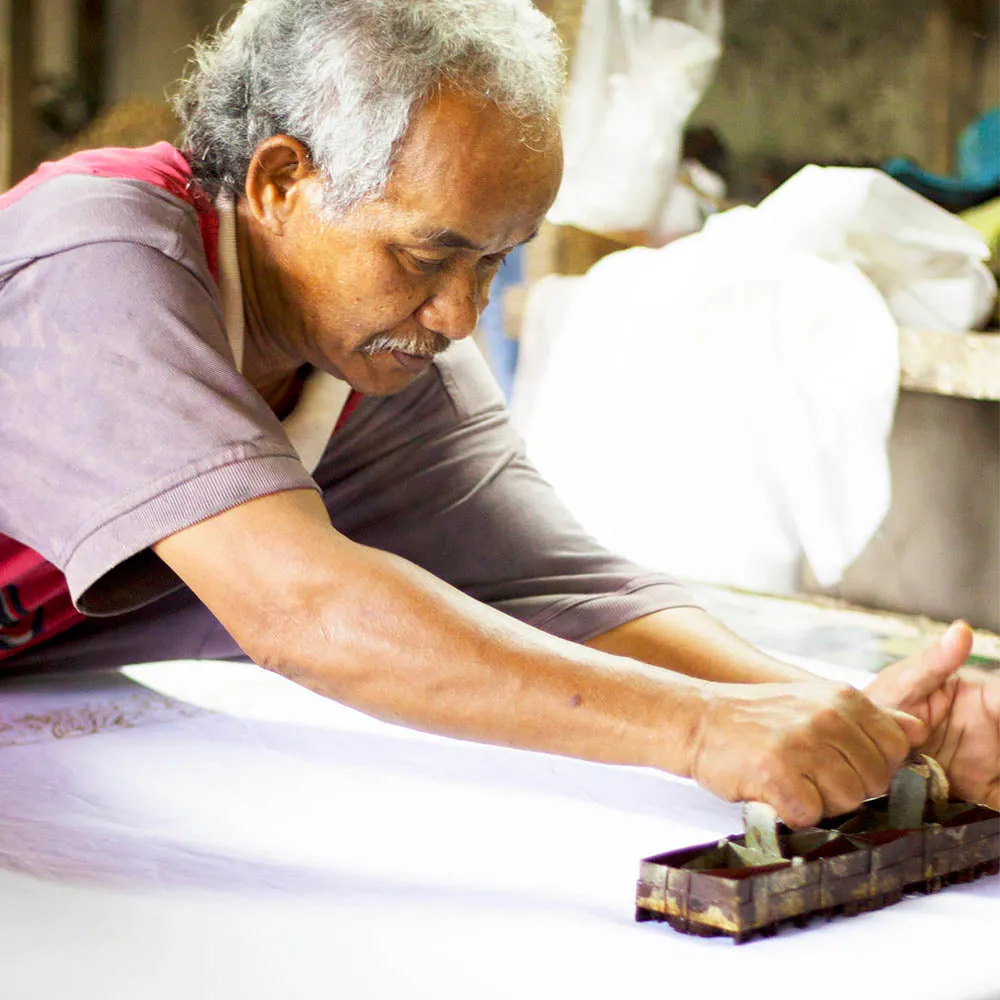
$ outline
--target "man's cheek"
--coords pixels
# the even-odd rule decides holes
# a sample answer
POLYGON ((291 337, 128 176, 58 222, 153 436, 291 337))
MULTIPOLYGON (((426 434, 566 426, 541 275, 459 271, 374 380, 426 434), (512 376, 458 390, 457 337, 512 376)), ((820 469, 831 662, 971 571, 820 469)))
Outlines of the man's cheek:
POLYGON ((393 280, 380 284, 369 297, 366 311, 369 316, 369 329, 383 331, 393 329, 407 323, 426 298, 426 292, 412 283, 393 280))

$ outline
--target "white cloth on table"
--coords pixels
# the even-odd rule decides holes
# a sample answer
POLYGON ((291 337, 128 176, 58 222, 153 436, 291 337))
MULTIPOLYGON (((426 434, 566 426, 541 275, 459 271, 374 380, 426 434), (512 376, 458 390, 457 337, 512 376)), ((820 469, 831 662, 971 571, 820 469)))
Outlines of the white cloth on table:
POLYGON ((986 1000, 1000 991, 995 949, 1000 879, 980 881, 852 919, 839 919, 745 945, 681 936, 664 925, 633 923, 634 886, 641 857, 737 832, 740 810, 668 775, 445 740, 379 723, 252 667, 238 664, 183 663, 136 668, 131 674, 177 701, 122 681, 39 681, 6 686, 0 698, 0 943, 5 998, 39 1000, 65 995, 96 1000, 316 996, 353 998, 593 998, 684 995, 768 1000, 793 995, 819 1000, 883 996, 922 1000, 986 1000), (62 735, 87 731, 90 718, 94 734, 55 740, 46 727, 55 720, 62 735))

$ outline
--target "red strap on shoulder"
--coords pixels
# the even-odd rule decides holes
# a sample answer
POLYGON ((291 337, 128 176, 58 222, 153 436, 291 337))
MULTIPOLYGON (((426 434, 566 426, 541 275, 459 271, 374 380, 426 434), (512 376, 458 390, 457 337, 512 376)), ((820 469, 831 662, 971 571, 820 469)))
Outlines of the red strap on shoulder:
POLYGON ((214 279, 218 281, 218 217, 214 205, 193 179, 190 164, 181 152, 168 142, 161 142, 139 149, 112 147, 82 151, 59 160, 42 163, 34 172, 0 197, 0 211, 47 181, 60 176, 73 174, 144 181, 160 188, 191 205, 196 210, 208 265, 214 279))

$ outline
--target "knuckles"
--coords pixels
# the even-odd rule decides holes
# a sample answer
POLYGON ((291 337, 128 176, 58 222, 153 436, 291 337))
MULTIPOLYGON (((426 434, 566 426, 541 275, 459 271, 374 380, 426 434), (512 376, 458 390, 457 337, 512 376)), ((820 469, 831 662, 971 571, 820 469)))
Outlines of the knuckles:
POLYGON ((859 808, 863 803, 865 798, 864 794, 852 793, 845 792, 841 789, 830 792, 830 797, 831 815, 838 815, 851 812, 859 808))
POLYGON ((849 720, 859 725, 870 715, 873 707, 864 694, 849 685, 835 685, 829 684, 812 690, 807 697, 798 697, 791 705, 791 714, 785 716, 784 724, 772 730, 772 738, 803 749, 807 743, 814 743, 819 736, 827 736, 840 732, 849 720))
POLYGON ((798 829, 814 826, 819 823, 823 815, 822 805, 817 794, 810 795, 806 783, 800 780, 769 788, 764 800, 774 807, 780 817, 788 826, 798 829))
POLYGON ((868 700, 862 693, 849 685, 832 685, 827 691, 826 704, 816 712, 817 719, 828 724, 839 724, 846 718, 855 717, 868 714, 870 707, 868 700))
POLYGON ((788 806, 784 808, 775 807, 781 819, 790 827, 794 829, 803 829, 816 826, 822 820, 822 809, 811 809, 798 804, 788 806))
MULTIPOLYGON (((739 763, 729 759, 714 777, 729 772, 726 779, 711 783, 724 787, 724 798, 735 789, 741 791, 737 798, 756 798, 771 804, 790 827, 801 828, 816 825, 825 813, 840 814, 856 810, 868 796, 883 793, 897 764, 908 751, 904 738, 897 747, 880 725, 872 725, 879 712, 864 693, 848 685, 822 684, 800 692, 786 692, 770 704, 763 717, 756 712, 740 720, 748 724, 739 763), (849 775, 844 768, 845 757, 855 774, 849 775), (872 741, 881 749, 881 755, 875 755, 872 741), (859 728, 868 738, 860 743, 859 728)), ((732 752, 733 744, 728 739, 714 749, 723 751, 721 761, 713 754, 713 764, 721 764, 732 752)))

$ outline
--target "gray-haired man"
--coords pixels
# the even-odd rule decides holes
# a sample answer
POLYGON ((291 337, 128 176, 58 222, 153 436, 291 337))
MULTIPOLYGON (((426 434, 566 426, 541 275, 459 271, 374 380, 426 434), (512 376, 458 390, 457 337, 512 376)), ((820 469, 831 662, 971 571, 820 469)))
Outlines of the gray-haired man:
POLYGON ((177 657, 241 655, 380 717, 456 736, 686 774, 722 797, 767 800, 791 823, 807 824, 881 791, 911 745, 924 744, 944 762, 960 795, 1000 802, 1000 683, 958 668, 969 652, 970 632, 960 624, 928 652, 881 675, 866 695, 803 674, 744 645, 695 606, 680 586, 604 551, 581 531, 527 462, 489 377, 468 341, 505 254, 534 235, 557 191, 561 169, 557 113, 562 57, 551 24, 523 0, 250 0, 227 31, 202 49, 178 103, 186 124, 185 156, 164 143, 141 151, 98 151, 44 167, 0 201, 0 381, 6 428, 0 484, 0 657, 12 669, 177 657))

